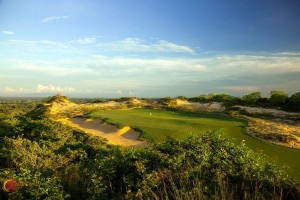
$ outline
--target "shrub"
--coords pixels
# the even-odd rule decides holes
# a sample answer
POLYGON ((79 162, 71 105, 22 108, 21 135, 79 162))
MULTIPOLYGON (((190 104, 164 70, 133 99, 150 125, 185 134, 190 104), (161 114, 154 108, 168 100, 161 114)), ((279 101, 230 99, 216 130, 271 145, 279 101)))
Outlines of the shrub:
POLYGON ((93 198, 117 198, 124 195, 128 198, 132 198, 139 197, 143 199, 151 198, 172 199, 209 199, 213 198, 234 199, 261 199, 284 198, 295 199, 299 193, 299 188, 295 187, 293 182, 283 170, 266 160, 264 156, 260 154, 256 154, 247 148, 244 143, 237 145, 232 141, 225 139, 220 131, 212 131, 202 135, 192 136, 182 141, 177 140, 170 138, 163 142, 143 149, 115 149, 106 156, 99 154, 96 159, 91 164, 90 168, 94 185, 89 188, 93 195, 98 191, 97 195, 93 198), (100 182, 102 186, 98 189, 100 182))
POLYGON ((286 92, 278 90, 274 90, 270 92, 271 95, 269 101, 271 105, 276 106, 283 106, 286 102, 288 99, 288 94, 286 92))
POLYGON ((298 92, 294 94, 290 97, 286 106, 287 109, 293 111, 300 111, 300 92, 298 92))

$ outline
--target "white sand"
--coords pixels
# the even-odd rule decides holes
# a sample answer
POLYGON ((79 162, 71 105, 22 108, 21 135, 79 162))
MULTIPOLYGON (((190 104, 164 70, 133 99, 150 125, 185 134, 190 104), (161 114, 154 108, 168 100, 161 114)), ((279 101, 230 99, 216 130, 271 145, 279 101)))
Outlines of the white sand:
POLYGON ((128 126, 126 126, 121 129, 119 129, 115 126, 109 124, 101 123, 103 122, 99 119, 94 119, 96 120, 81 118, 72 118, 70 119, 60 119, 59 121, 69 125, 75 128, 77 128, 85 132, 95 136, 99 136, 104 138, 107 139, 109 144, 117 145, 122 146, 128 147, 139 146, 144 146, 148 144, 148 142, 146 141, 142 141, 138 140, 140 133, 137 132, 128 126))
POLYGON ((265 114, 272 115, 276 117, 277 116, 281 117, 288 116, 300 117, 300 113, 296 113, 288 112, 280 110, 267 108, 252 107, 244 106, 235 106, 251 114, 265 114))
POLYGON ((219 112, 221 112, 225 110, 225 108, 222 104, 222 103, 215 102, 207 103, 190 102, 186 100, 182 100, 178 99, 175 101, 177 102, 177 106, 181 107, 186 106, 190 106, 196 109, 205 110, 209 110, 219 112))

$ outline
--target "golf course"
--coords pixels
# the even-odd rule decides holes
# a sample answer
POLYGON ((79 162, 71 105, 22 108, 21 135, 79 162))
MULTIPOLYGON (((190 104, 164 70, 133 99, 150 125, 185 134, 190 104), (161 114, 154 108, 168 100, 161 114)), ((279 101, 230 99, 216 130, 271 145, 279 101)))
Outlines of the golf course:
POLYGON ((251 149, 256 152, 261 152, 267 155, 270 160, 281 166, 286 166, 289 174, 294 177, 299 177, 300 160, 296 158, 300 158, 300 150, 285 147, 272 144, 259 140, 248 135, 244 132, 247 122, 243 120, 230 117, 224 114, 212 113, 196 113, 177 111, 173 111, 157 109, 139 108, 134 109, 120 110, 101 110, 95 111, 89 114, 88 118, 99 118, 108 123, 116 125, 120 127, 128 126, 140 132, 142 139, 147 139, 153 142, 158 142, 169 136, 174 138, 181 139, 185 138, 193 134, 199 134, 204 133, 209 130, 218 129, 223 129, 227 138, 234 138, 237 143, 244 142, 251 149))

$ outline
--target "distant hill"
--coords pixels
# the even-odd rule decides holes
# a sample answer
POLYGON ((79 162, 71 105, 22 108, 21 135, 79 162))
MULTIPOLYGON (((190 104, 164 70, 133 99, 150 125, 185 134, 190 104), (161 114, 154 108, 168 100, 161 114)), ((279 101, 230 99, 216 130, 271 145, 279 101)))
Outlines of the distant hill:
POLYGON ((57 103, 61 103, 70 104, 68 103, 74 104, 68 97, 60 95, 61 94, 58 94, 52 97, 49 97, 51 98, 47 101, 46 102, 46 103, 51 104, 57 103))
POLYGON ((76 104, 71 101, 68 97, 58 94, 52 97, 49 97, 43 100, 43 103, 37 105, 35 109, 29 113, 28 114, 30 117, 37 118, 49 117, 54 115, 58 113, 61 110, 67 108, 76 106, 76 104))

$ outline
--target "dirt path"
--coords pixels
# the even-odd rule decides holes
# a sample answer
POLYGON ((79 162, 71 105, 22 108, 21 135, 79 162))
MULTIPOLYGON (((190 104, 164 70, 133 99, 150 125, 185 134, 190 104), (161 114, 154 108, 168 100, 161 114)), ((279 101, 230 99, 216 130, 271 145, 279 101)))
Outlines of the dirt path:
POLYGON ((128 147, 133 147, 144 146, 148 144, 148 142, 138 140, 140 133, 137 132, 128 126, 126 126, 121 129, 119 129, 115 126, 109 124, 101 123, 103 122, 99 119, 94 119, 96 120, 81 118, 74 118, 68 119, 60 119, 59 121, 63 123, 67 124, 75 128, 77 128, 85 132, 93 135, 102 137, 108 140, 109 145, 110 144, 128 147))

